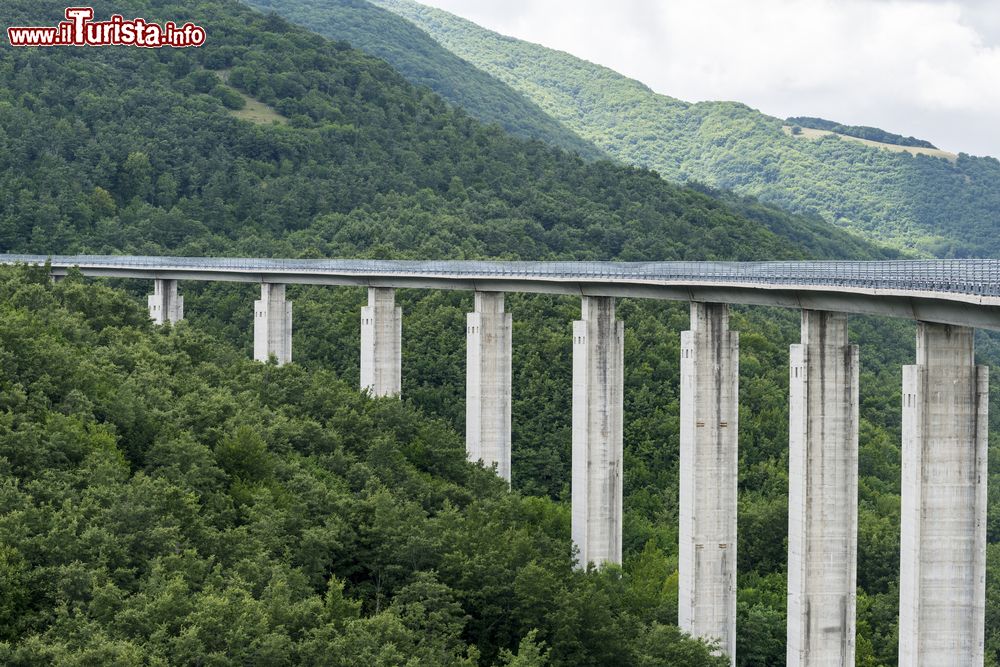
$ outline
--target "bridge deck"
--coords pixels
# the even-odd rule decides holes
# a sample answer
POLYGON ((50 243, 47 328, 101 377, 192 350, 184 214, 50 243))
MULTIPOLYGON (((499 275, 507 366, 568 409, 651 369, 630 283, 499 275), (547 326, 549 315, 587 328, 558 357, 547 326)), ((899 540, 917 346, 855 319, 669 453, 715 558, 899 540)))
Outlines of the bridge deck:
POLYGON ((100 277, 371 286, 546 293, 630 297, 777 306, 880 315, 1000 330, 1000 260, 831 261, 773 262, 614 262, 416 261, 348 259, 286 259, 185 257, 0 255, 0 264, 43 264, 49 261, 54 275, 62 275, 71 267, 78 267, 84 275, 100 277))

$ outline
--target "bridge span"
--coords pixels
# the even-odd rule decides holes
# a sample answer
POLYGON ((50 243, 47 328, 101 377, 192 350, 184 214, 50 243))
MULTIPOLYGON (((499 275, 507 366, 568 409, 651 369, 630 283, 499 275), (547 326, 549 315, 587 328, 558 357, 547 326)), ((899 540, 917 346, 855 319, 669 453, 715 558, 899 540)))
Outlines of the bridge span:
POLYGON ((680 387, 679 624, 691 634, 716 641, 735 665, 739 384, 739 333, 729 329, 729 304, 780 306, 801 309, 801 341, 789 349, 789 503, 787 665, 853 665, 855 661, 859 383, 858 348, 848 343, 849 312, 917 320, 916 360, 902 370, 902 481, 899 636, 900 665, 984 664, 988 368, 974 364, 974 328, 1000 330, 1000 260, 739 262, 567 262, 433 261, 5 255, 0 264, 47 264, 55 281, 75 267, 85 276, 151 279, 155 285, 148 301, 150 316, 157 324, 184 318, 178 281, 231 281, 261 284, 261 298, 254 303, 254 359, 287 363, 292 359, 292 303, 285 298, 286 284, 367 286, 369 303, 361 310, 361 388, 376 396, 400 395, 403 312, 394 304, 397 287, 475 291, 475 308, 467 317, 466 453, 511 480, 511 315, 504 310, 504 292, 569 294, 581 297, 581 318, 573 323, 572 538, 581 565, 622 562, 622 513, 624 346, 623 323, 615 318, 616 296, 691 302, 691 328, 681 333, 680 387))
POLYGON ((777 306, 885 316, 1000 330, 1000 260, 705 262, 612 262, 418 261, 351 259, 282 259, 197 257, 0 255, 0 262, 38 264, 50 261, 54 277, 64 275, 69 268, 77 266, 84 276, 290 284, 351 285, 377 287, 548 293, 777 306))

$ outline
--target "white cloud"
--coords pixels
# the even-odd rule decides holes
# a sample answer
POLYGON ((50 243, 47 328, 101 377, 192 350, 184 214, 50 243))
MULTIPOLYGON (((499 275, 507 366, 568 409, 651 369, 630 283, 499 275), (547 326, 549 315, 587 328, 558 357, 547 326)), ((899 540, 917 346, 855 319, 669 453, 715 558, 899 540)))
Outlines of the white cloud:
POLYGON ((421 0, 503 33, 542 44, 607 66, 647 84, 658 92, 691 101, 721 99, 739 100, 776 116, 817 115, 852 124, 868 124, 930 140, 945 149, 1000 156, 1000 2, 994 0, 663 0, 469 0, 421 0))

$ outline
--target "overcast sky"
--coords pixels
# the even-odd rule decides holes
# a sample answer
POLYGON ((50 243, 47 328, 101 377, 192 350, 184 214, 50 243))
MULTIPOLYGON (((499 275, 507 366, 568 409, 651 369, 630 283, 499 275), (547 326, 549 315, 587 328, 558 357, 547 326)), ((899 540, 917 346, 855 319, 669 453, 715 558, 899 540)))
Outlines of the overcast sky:
POLYGON ((421 0, 496 31, 564 51, 611 68, 644 83, 656 91, 685 100, 739 100, 774 116, 811 115, 846 123, 878 126, 893 132, 929 140, 941 149, 1000 157, 1000 0, 613 0, 421 0))

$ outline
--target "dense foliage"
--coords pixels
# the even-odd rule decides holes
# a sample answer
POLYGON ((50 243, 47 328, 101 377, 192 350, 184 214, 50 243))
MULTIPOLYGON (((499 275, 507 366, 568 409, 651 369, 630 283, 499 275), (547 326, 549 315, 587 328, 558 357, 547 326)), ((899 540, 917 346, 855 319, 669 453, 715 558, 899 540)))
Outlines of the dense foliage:
POLYGON ((841 124, 834 121, 813 117, 801 116, 786 118, 786 123, 797 126, 830 131, 840 134, 868 140, 904 146, 919 147, 937 149, 930 141, 917 139, 911 136, 907 137, 870 126, 850 126, 841 124))
MULTIPOLYGON (((790 210, 819 215, 826 220, 888 242, 942 257, 1000 257, 1000 235, 997 227, 1000 211, 1000 160, 960 155, 954 164, 945 159, 868 147, 831 135, 815 140, 788 136, 781 130, 784 122, 735 102, 704 102, 693 104, 655 93, 641 83, 568 54, 493 33, 450 14, 407 0, 373 0, 374 4, 391 10, 413 21, 449 50, 523 93, 568 128, 607 153, 630 164, 646 166, 677 182, 697 181, 751 195, 790 210)), ((298 7, 301 0, 282 0, 282 7, 298 7)))
POLYGON ((414 84, 427 87, 481 121, 498 124, 516 136, 544 141, 592 158, 604 155, 598 149, 567 129, 525 97, 497 79, 451 53, 410 22, 388 11, 363 0, 305 0, 294 4, 273 0, 247 0, 246 4, 266 12, 274 11, 326 37, 348 41, 353 46, 384 59, 414 84))
POLYGON ((466 464, 463 443, 453 430, 396 400, 370 400, 326 371, 256 364, 185 325, 153 331, 138 303, 123 293, 71 278, 52 287, 44 270, 0 272, 0 663, 7 665, 395 665, 725 665, 669 624, 675 602, 663 587, 664 553, 649 548, 629 573, 576 571, 565 543, 569 517, 563 505, 513 493, 489 471, 466 464))
MULTIPOLYGON (((507 307, 514 315, 514 494, 462 461, 466 294, 404 290, 404 401, 368 401, 357 394, 360 288, 293 287, 296 364, 281 369, 248 363, 254 286, 183 283, 187 322, 154 332, 139 311, 142 283, 117 283, 130 294, 71 279, 52 288, 37 272, 14 272, 0 282, 0 663, 323 663, 386 664, 713 664, 701 646, 680 640, 676 628, 678 331, 688 327, 685 306, 621 299, 618 316, 626 322, 625 564, 621 572, 572 572, 568 528, 571 322, 580 312, 576 299, 510 294, 507 307)), ((669 185, 650 171, 583 159, 478 123, 373 58, 227 0, 180 4, 134 0, 96 5, 98 17, 117 12, 161 20, 195 20, 208 29, 209 43, 197 50, 73 49, 0 51, 0 251, 456 258, 767 259, 811 257, 886 257, 886 253, 817 219, 784 214, 755 202, 669 185), (229 89, 267 105, 288 122, 258 126, 236 118, 229 89)), ((795 313, 739 308, 732 321, 741 332, 740 665, 771 665, 783 662, 787 509, 787 346, 799 336, 795 313)), ((863 348, 859 565, 859 650, 863 665, 894 663, 898 548, 899 366, 913 358, 912 325, 856 319, 851 329, 863 348)), ((44 25, 59 19, 62 4, 19 0, 0 5, 3 23, 44 25)), ((1000 652, 1000 596, 990 591, 991 660, 1000 652)), ((997 513, 991 511, 990 541, 1000 538, 997 513)))

